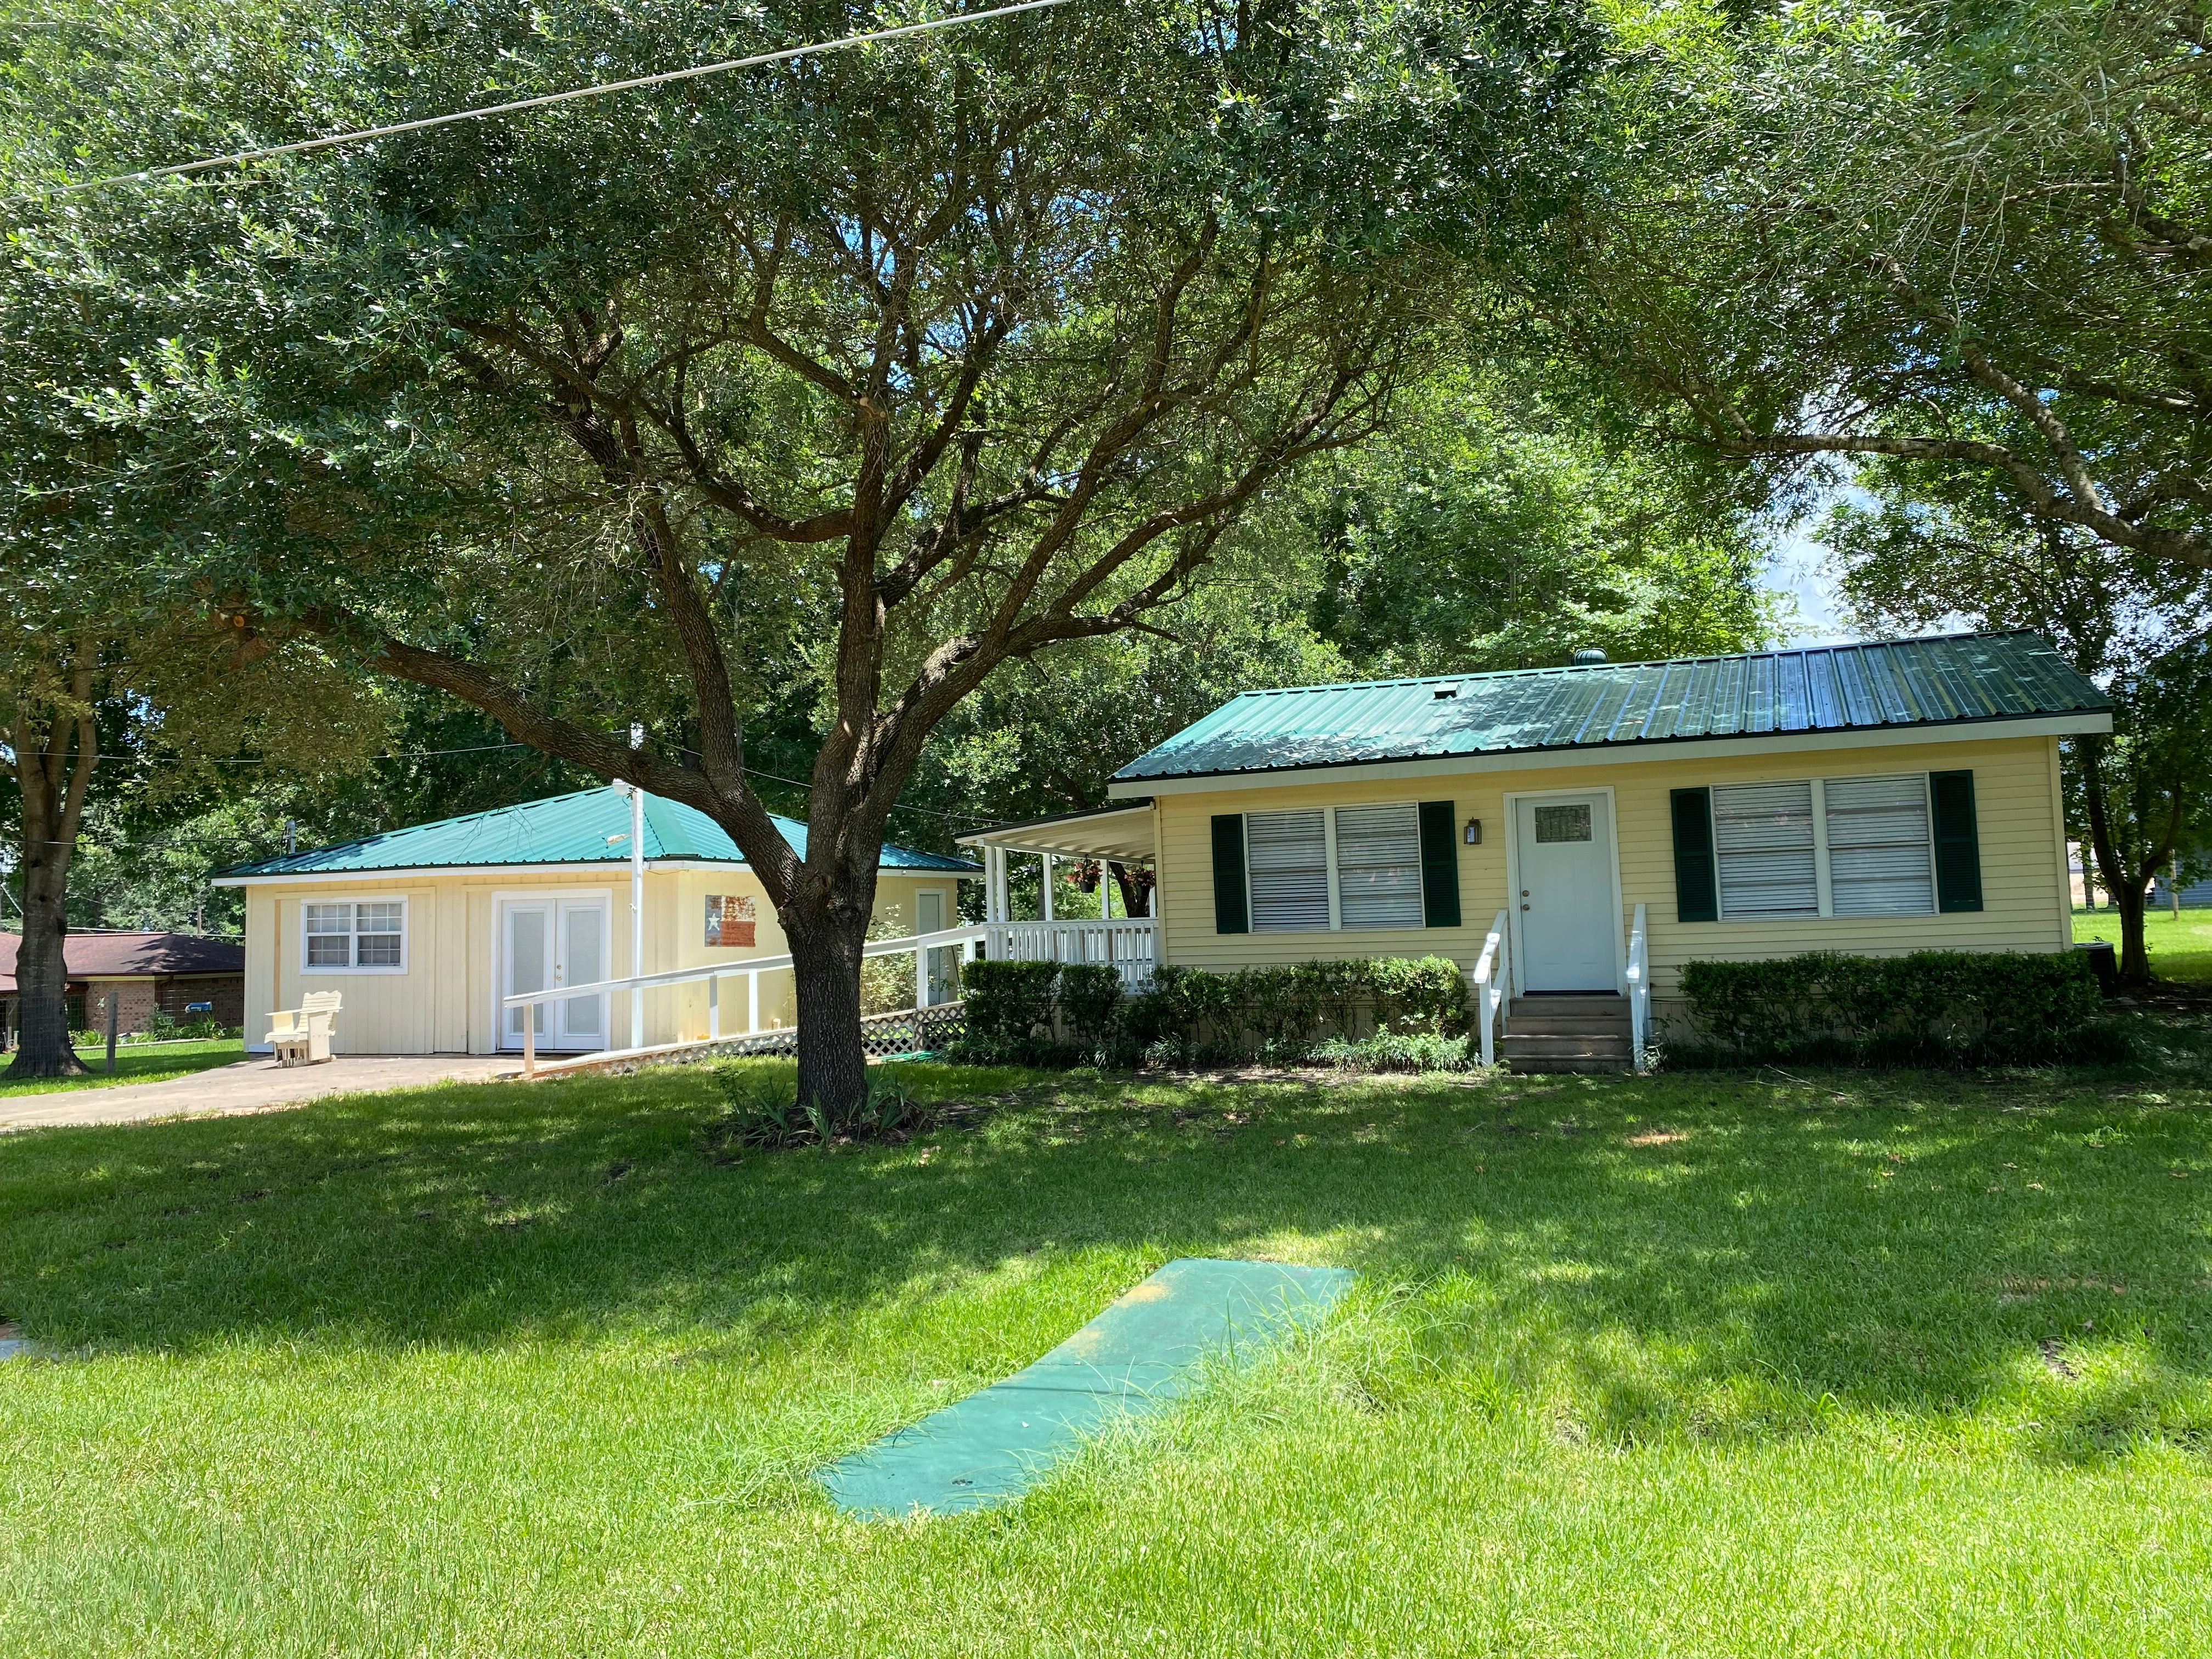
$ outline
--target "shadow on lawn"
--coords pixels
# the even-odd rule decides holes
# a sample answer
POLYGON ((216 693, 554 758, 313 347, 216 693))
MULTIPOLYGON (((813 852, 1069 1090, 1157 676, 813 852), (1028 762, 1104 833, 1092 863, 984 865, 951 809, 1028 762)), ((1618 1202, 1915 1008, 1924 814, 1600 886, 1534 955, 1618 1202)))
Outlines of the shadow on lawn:
POLYGON ((1396 1357, 1374 1365, 1376 1397, 1441 1385, 1468 1399, 1554 1399, 1571 1431, 1610 1438, 1790 1433, 1842 1406, 1942 1415, 2017 1398, 2054 1454, 2091 1456, 2149 1435, 2197 1443, 2212 1425, 2200 1184, 2212 1177, 2203 1120, 2133 1091, 1899 1076, 1804 1087, 1711 1077, 1419 1085, 1042 1085, 981 1127, 946 1132, 927 1166, 910 1150, 836 1149, 712 1163, 697 1132, 710 1110, 701 1079, 679 1075, 534 1088, 477 1085, 325 1105, 268 1117, 23 1135, 0 1144, 0 1317, 63 1347, 174 1349, 240 1338, 397 1346, 655 1332, 735 1358, 767 1342, 854 1343, 857 1316, 1023 1259, 1047 1272, 1099 1250, 1145 1256, 1296 1251, 1360 1268, 1385 1296, 1396 1357))

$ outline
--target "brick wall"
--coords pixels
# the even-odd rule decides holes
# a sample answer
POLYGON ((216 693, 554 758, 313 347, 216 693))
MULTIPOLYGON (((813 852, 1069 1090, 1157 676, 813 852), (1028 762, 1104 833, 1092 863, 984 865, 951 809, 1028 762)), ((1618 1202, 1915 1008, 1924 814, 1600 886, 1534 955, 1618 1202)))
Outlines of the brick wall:
POLYGON ((179 1021, 185 1020, 186 1006, 198 1001, 213 1003, 213 1018, 226 1028, 243 1025, 244 983, 242 975, 197 976, 177 976, 161 981, 160 1006, 179 1021))
POLYGON ((158 981, 149 980, 88 981, 84 1000, 86 1029, 103 1035, 108 1028, 110 998, 118 1000, 118 1033, 132 1034, 143 1029, 148 1017, 160 1006, 158 981))

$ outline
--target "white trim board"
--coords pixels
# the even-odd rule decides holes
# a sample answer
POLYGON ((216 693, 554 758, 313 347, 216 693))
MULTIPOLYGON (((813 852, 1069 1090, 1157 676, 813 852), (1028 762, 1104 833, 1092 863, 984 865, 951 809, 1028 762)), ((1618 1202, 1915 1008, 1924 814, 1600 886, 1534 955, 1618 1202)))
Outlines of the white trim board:
MULTIPOLYGON (((256 885, 320 885, 393 880, 417 882, 450 877, 487 878, 574 873, 586 877, 602 872, 628 872, 628 860, 536 865, 413 866, 391 869, 329 871, 215 878, 211 886, 239 889, 256 885)), ((692 871, 724 871, 750 873, 750 866, 741 862, 704 860, 647 860, 645 867, 648 873, 692 871)), ((981 878, 981 872, 936 870, 889 865, 878 866, 879 875, 961 880, 981 878)))
POLYGON ((1353 781, 1414 779, 1610 764, 1640 764, 1753 756, 2110 732, 2111 714, 2099 713, 1968 722, 1889 726, 1838 732, 1783 733, 1679 741, 1663 740, 1527 750, 1510 750, 1386 762, 1349 762, 1277 770, 1224 772, 1177 777, 1136 779, 1109 784, 1109 794, 1116 798, 1206 793, 1353 781))

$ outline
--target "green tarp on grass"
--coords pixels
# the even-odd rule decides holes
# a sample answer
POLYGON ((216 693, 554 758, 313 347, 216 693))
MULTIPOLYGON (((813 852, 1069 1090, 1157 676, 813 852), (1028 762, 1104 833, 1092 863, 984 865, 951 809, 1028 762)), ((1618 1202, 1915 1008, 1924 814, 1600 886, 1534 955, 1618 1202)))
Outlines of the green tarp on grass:
POLYGON ((840 1510, 867 1519, 972 1510, 1020 1494, 1090 1437, 1114 1420, 1161 1409, 1193 1387, 1199 1362, 1212 1356, 1245 1360, 1298 1325, 1316 1322, 1352 1280, 1347 1270, 1261 1261, 1180 1259, 1166 1264, 1031 1366, 829 1466, 819 1477, 840 1510))

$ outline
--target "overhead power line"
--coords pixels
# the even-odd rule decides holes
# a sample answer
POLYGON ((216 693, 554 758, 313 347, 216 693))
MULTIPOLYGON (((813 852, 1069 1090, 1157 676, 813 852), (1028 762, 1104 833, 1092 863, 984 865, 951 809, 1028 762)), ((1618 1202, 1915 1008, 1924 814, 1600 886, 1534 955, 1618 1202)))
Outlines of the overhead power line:
POLYGON ((252 149, 54 187, 53 194, 74 194, 119 184, 187 175, 442 127, 460 122, 488 118, 619 92, 650 88, 894 40, 947 27, 1072 3, 1073 0, 1020 0, 1015 3, 737 58, 729 59, 316 138, 252 149))

